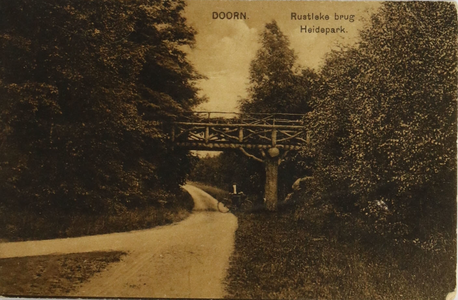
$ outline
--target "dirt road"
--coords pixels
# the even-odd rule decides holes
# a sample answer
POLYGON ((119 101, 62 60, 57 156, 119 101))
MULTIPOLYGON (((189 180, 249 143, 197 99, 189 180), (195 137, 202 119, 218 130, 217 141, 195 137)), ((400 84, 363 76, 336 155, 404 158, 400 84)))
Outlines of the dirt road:
POLYGON ((222 298, 224 294, 224 277, 234 245, 234 234, 237 227, 237 220, 235 216, 229 213, 222 213, 215 211, 217 202, 204 192, 192 186, 184 186, 193 197, 195 202, 195 210, 190 217, 181 222, 148 230, 76 238, 12 243, 0 243, 0 258, 50 254, 55 253, 72 253, 117 250, 128 252, 121 262, 112 264, 108 269, 98 274, 75 291, 71 296, 114 297, 145 297, 158 298, 162 297, 185 298, 222 298))

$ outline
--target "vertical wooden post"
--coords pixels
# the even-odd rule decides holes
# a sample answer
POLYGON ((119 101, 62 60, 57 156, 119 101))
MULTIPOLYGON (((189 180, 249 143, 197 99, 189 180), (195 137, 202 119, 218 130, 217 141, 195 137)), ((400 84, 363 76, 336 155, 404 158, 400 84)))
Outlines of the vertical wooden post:
POLYGON ((271 141, 272 147, 275 147, 276 146, 277 138, 277 132, 276 128, 273 128, 272 130, 271 137, 271 141))
POLYGON ((209 126, 206 126, 205 129, 205 138, 204 136, 205 140, 205 143, 208 143, 209 139, 209 126))
POLYGON ((243 141, 243 127, 240 127, 239 130, 239 142, 242 143, 243 141))
POLYGON ((268 155, 266 155, 265 162, 264 161, 266 174, 265 191, 265 204, 267 209, 274 212, 277 208, 278 196, 278 175, 279 157, 271 157, 268 155))
MULTIPOLYGON (((265 191, 265 204, 267 209, 274 212, 277 208, 278 196, 278 168, 281 160, 280 155, 280 150, 274 146, 268 150, 264 161, 266 174, 265 191)), ((272 143, 276 145, 276 131, 277 130, 273 129, 272 136, 272 143)))

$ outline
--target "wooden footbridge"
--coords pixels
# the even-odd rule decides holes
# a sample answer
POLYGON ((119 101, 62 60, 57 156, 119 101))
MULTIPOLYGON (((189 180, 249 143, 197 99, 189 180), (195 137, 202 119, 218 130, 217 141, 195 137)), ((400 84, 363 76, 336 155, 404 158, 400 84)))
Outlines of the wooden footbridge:
POLYGON ((278 196, 278 166, 289 151, 299 150, 308 143, 308 136, 305 130, 304 115, 294 114, 246 114, 223 112, 196 112, 179 120, 172 122, 166 127, 170 129, 170 139, 174 145, 192 150, 220 151, 227 149, 238 149, 249 157, 265 164, 266 173, 265 196, 265 203, 268 209, 275 210, 277 206, 278 196), (260 153, 260 157, 256 156, 256 152, 260 153))

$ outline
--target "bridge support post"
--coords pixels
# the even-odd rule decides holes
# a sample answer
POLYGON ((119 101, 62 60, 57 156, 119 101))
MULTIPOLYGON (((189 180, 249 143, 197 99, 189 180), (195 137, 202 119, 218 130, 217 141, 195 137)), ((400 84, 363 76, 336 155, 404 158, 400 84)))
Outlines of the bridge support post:
POLYGON ((278 177, 279 157, 270 157, 266 158, 264 163, 265 165, 266 176, 265 189, 265 204, 267 209, 274 212, 277 208, 278 196, 278 177))
POLYGON ((265 191, 265 204, 267 209, 274 212, 277 208, 278 198, 278 169, 280 162, 279 149, 275 147, 269 149, 264 161, 266 174, 265 191))

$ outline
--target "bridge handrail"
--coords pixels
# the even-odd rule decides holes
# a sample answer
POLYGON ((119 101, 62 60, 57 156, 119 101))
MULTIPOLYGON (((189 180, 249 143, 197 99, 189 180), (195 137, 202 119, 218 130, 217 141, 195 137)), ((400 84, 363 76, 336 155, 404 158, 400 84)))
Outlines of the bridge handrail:
POLYGON ((239 124, 262 125, 284 125, 299 126, 303 125, 303 121, 305 116, 304 114, 280 113, 249 113, 227 112, 205 111, 195 111, 175 122, 186 122, 204 124, 204 123, 219 124, 239 124))
POLYGON ((285 113, 276 113, 278 112, 272 113, 253 113, 237 112, 217 111, 193 111, 192 114, 207 114, 211 115, 212 114, 241 115, 248 115, 267 116, 294 116, 299 117, 301 118, 305 116, 305 114, 285 113))
POLYGON ((270 128, 285 129, 303 129, 303 126, 298 125, 276 124, 255 124, 249 123, 243 124, 237 123, 239 124, 223 123, 213 123, 191 122, 175 122, 173 123, 178 125, 193 126, 201 126, 203 125, 213 127, 230 127, 239 128, 250 127, 265 128, 272 129, 270 128))

